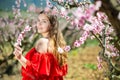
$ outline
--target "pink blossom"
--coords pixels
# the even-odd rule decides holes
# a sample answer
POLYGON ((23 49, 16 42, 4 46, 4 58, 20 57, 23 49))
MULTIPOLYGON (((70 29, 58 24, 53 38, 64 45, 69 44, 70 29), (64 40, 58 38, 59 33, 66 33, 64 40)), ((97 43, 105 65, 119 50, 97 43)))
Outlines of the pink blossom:
POLYGON ((79 18, 79 26, 84 26, 85 22, 85 19, 81 18, 80 20, 79 18))
POLYGON ((100 63, 102 63, 102 59, 98 56, 97 58, 98 64, 97 66, 99 70, 100 69, 102 68, 102 64, 100 63))
POLYGON ((57 8, 55 6, 52 11, 53 16, 54 15, 57 15, 59 13, 57 8))
POLYGON ((35 12, 36 7, 35 6, 34 4, 33 4, 29 6, 28 11, 33 12, 35 12))
POLYGON ((112 52, 111 55, 112 57, 119 56, 119 54, 112 52))
POLYGON ((81 7, 78 7, 73 13, 74 16, 78 18, 81 18, 83 15, 84 17, 84 15, 83 11, 81 7))
POLYGON ((112 33, 113 31, 114 33, 114 29, 111 27, 110 26, 107 30, 106 34, 108 35, 112 33))
POLYGON ((47 7, 52 8, 53 6, 49 0, 46 0, 47 7))
POLYGON ((19 34, 18 39, 23 40, 23 35, 21 34, 19 34))
POLYGON ((68 22, 70 19, 70 18, 71 17, 67 16, 65 17, 68 22))
POLYGON ((97 59, 100 64, 102 61, 102 59, 98 56, 97 55, 97 59))
POLYGON ((74 26, 75 26, 75 22, 73 21, 71 21, 71 25, 74 26))
POLYGON ((88 38, 87 37, 89 36, 89 32, 85 31, 84 31, 82 35, 82 37, 88 38))
POLYGON ((102 21, 103 20, 107 20, 107 15, 106 17, 105 13, 99 11, 99 12, 96 13, 96 14, 98 18, 98 19, 102 21))
POLYGON ((74 1, 72 0, 65 0, 71 3, 72 2, 74 1))
POLYGON ((28 25, 29 26, 26 26, 24 30, 20 33, 17 39, 17 42, 15 44, 21 45, 21 41, 23 40, 25 32, 32 30, 30 29, 32 28, 28 25))
POLYGON ((85 42, 86 38, 87 37, 80 37, 79 39, 79 43, 82 44, 85 42))
POLYGON ((60 13, 61 17, 62 17, 66 16, 62 13, 60 13))
POLYGON ((106 46, 106 47, 113 52, 117 50, 116 49, 113 45, 109 44, 106 46))
POLYGON ((91 16, 85 20, 89 22, 91 23, 94 23, 94 20, 95 16, 91 16))
POLYGON ((23 35, 21 34, 20 33, 17 39, 17 44, 20 45, 21 45, 21 41, 23 40, 23 35))
POLYGON ((21 45, 21 40, 19 39, 17 39, 17 43, 15 44, 20 45, 21 45))
POLYGON ((60 2, 58 3, 64 2, 64 0, 57 0, 60 2))
POLYGON ((89 37, 92 39, 93 39, 96 37, 94 36, 89 37))
POLYGON ((111 56, 111 55, 110 51, 106 50, 105 54, 109 57, 111 56))
POLYGON ((91 25, 93 28, 93 30, 90 30, 94 32, 94 34, 95 34, 99 33, 99 35, 105 26, 104 25, 101 21, 96 18, 98 17, 90 17, 89 20, 93 20, 91 21, 91 25), (90 18, 91 18, 92 19, 90 19, 90 18))
POLYGON ((102 2, 100 0, 98 1, 96 1, 95 5, 95 9, 98 10, 99 10, 100 6, 101 8, 102 2))
POLYGON ((24 30, 26 32, 31 30, 31 27, 28 25, 27 25, 24 30))
POLYGON ((25 7, 27 7, 27 5, 25 1, 23 0, 24 6, 25 7))
POLYGON ((68 13, 68 12, 65 8, 61 8, 61 13, 66 16, 68 13))
POLYGON ((90 16, 94 14, 95 10, 95 5, 91 4, 90 4, 88 9, 86 9, 84 14, 86 17, 86 19, 90 17, 90 16))
POLYGON ((45 13, 46 11, 48 13, 50 10, 49 6, 48 8, 47 6, 45 9, 45 13))
POLYGON ((91 25, 86 23, 83 28, 85 31, 91 31, 95 28, 91 25))
POLYGON ((97 66, 99 70, 102 69, 102 64, 100 63, 99 62, 97 66))
POLYGON ((64 51, 62 48, 58 47, 58 51, 59 53, 63 53, 64 51))
POLYGON ((76 47, 79 47, 81 45, 77 39, 74 43, 75 48, 76 47))
POLYGON ((77 19, 78 18, 74 19, 74 24, 77 25, 79 24, 79 20, 77 19))
POLYGON ((71 47, 69 46, 67 46, 63 49, 67 52, 70 51, 71 47))

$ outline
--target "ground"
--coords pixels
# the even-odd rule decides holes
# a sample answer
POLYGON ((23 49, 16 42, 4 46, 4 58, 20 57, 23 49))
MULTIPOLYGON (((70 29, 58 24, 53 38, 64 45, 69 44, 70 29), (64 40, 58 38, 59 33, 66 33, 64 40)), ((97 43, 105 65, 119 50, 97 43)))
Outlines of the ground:
MULTIPOLYGON (((102 70, 98 70, 97 67, 97 59, 98 53, 100 50, 101 49, 97 46, 91 46, 89 47, 81 48, 74 50, 69 53, 68 59, 68 63, 69 67, 68 73, 65 77, 64 76, 65 80, 109 80, 105 78, 104 78, 102 73, 104 72, 102 70)), ((0 79, 1 80, 14 80, 18 79, 16 80, 21 80, 21 75, 19 74, 15 75, 11 75, 11 76, 4 75, 3 79, 0 79)))

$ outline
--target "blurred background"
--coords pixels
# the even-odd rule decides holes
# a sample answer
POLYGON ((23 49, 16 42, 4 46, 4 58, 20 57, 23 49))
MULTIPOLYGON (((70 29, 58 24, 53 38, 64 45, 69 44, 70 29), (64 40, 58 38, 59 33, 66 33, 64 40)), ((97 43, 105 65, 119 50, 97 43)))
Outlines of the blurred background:
MULTIPOLYGON (((46 7, 46 0, 0 0, 0 80, 21 80, 21 65, 15 58, 13 54, 14 46, 13 46, 16 41, 18 36, 22 30, 23 30, 26 25, 29 25, 33 27, 31 31, 26 33, 23 41, 22 41, 23 55, 25 55, 27 51, 29 51, 34 45, 36 41, 36 40, 41 36, 37 34, 35 29, 36 25, 37 13, 38 12, 46 7)), ((58 18, 60 24, 60 28, 62 31, 65 39, 68 45, 72 46, 72 48, 68 55, 68 62, 69 68, 68 73, 65 77, 64 76, 65 80, 109 80, 104 74, 103 69, 99 70, 98 71, 97 64, 97 58, 98 54, 101 50, 100 46, 99 48, 99 43, 95 37, 94 39, 88 38, 85 42, 85 43, 80 46, 81 47, 75 48, 73 47, 74 41, 80 37, 82 33, 82 31, 77 32, 76 29, 71 29, 70 23, 66 21, 66 19, 59 17, 58 18)), ((54 1, 56 0, 49 0, 53 3, 52 4, 58 6, 56 7, 61 7, 54 1)), ((110 1, 114 4, 111 5, 117 4, 116 1, 118 0, 112 0, 110 1)), ((80 2, 83 0, 77 0, 76 1, 80 2)), ((119 9, 118 8, 114 10, 117 10, 119 13, 119 9)), ((90 1, 94 3, 94 1, 92 0, 90 1)))

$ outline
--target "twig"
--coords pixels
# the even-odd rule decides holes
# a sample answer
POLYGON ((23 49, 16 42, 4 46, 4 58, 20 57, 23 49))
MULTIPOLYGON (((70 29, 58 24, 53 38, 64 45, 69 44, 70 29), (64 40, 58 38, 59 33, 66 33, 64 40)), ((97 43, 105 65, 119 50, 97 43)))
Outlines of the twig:
POLYGON ((95 37, 100 43, 103 49, 104 47, 104 46, 100 38, 99 38, 91 31, 89 32, 93 33, 91 34, 95 36, 95 37))

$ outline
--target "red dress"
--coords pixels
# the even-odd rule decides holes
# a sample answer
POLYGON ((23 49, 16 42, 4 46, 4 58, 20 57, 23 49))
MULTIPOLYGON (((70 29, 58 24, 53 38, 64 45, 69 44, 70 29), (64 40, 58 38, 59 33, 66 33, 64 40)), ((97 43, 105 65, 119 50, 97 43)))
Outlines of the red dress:
POLYGON ((67 71, 67 64, 63 65, 64 66, 59 66, 59 65, 56 59, 53 55, 52 53, 41 53, 37 52, 35 48, 32 48, 26 55, 25 57, 28 61, 30 63, 27 63, 26 68, 22 67, 22 72, 21 72, 23 77, 22 80, 63 80, 63 76, 66 75, 67 71))

